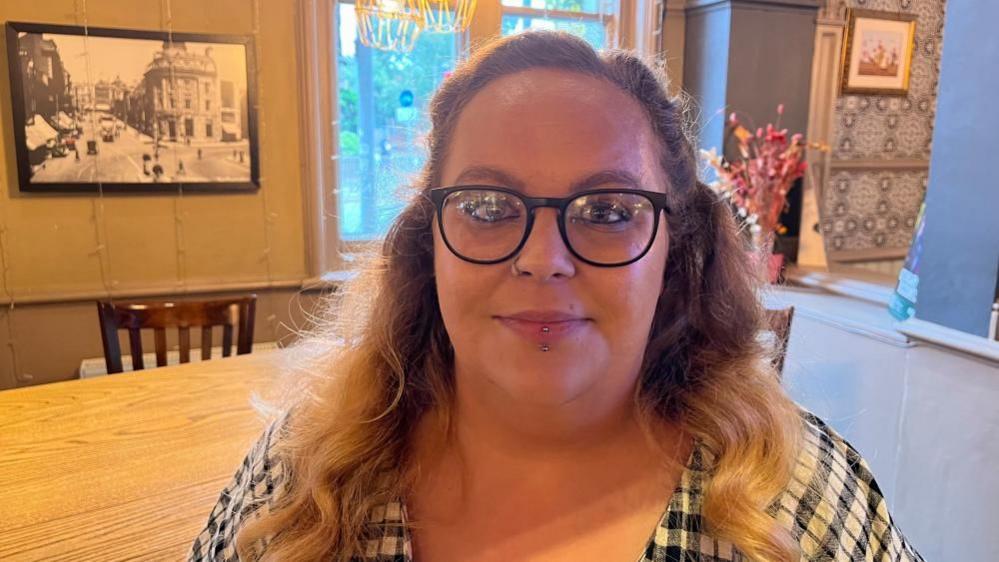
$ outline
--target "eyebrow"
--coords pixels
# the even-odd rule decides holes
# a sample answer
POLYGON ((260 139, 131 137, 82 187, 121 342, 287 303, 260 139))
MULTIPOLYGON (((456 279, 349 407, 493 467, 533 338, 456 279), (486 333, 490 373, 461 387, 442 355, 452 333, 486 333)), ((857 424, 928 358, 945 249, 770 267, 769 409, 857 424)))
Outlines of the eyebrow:
MULTIPOLYGON (((498 183, 502 186, 512 188, 523 192, 525 186, 524 182, 510 174, 498 168, 484 165, 475 165, 464 169, 455 180, 455 184, 459 185, 469 180, 480 181, 490 181, 498 183)), ((643 189, 637 175, 622 169, 607 169, 595 173, 573 183, 570 187, 570 192, 580 191, 611 183, 616 184, 625 184, 635 189, 643 189)))

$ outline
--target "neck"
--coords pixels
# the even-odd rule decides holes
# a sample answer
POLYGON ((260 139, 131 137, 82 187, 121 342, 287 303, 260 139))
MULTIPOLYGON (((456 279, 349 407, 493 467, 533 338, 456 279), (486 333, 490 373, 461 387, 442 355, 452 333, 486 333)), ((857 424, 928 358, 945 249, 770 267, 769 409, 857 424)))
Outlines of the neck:
POLYGON ((456 391, 454 444, 465 454, 475 456, 482 454, 504 457, 513 462, 520 461, 552 462, 559 459, 572 460, 580 456, 599 454, 624 442, 632 444, 642 435, 631 391, 627 390, 619 396, 586 396, 561 404, 530 403, 496 392, 482 392, 482 388, 471 388, 459 384, 456 391))
MULTIPOLYGON (((535 474, 555 474, 584 467, 632 461, 647 464, 651 455, 661 458, 673 458, 684 434, 677 423, 658 421, 642 424, 633 397, 633 387, 621 390, 618 396, 612 396, 603 389, 561 404, 530 403, 487 388, 457 383, 449 419, 446 425, 440 411, 430 411, 420 420, 414 434, 414 464, 418 471, 436 471, 442 461, 466 474, 531 472, 535 474)), ((456 377, 457 381, 478 380, 470 377, 456 377)))
POLYGON ((581 482, 599 482, 593 489, 615 489, 623 492, 638 484, 662 477, 660 467, 682 463, 689 451, 689 440, 679 424, 672 422, 653 423, 647 426, 640 423, 630 392, 604 408, 563 404, 558 406, 503 403, 486 393, 471 393, 457 385, 448 432, 439 411, 431 411, 421 419, 416 429, 411 469, 424 501, 415 503, 417 514, 438 513, 433 506, 460 509, 471 498, 490 497, 497 490, 557 499, 562 492, 577 498, 581 482))
POLYGON ((593 502, 606 490, 615 489, 618 500, 635 503, 659 493, 679 476, 683 461, 689 453, 688 439, 678 423, 659 421, 641 423, 629 391, 615 401, 601 400, 602 408, 590 403, 551 405, 508 403, 487 392, 471 392, 457 384, 451 417, 446 424, 440 410, 428 412, 416 426, 409 474, 415 487, 409 504, 415 516, 452 522, 478 501, 494 507, 499 504, 516 507, 518 497, 541 502, 550 510, 579 502, 581 488, 593 502))

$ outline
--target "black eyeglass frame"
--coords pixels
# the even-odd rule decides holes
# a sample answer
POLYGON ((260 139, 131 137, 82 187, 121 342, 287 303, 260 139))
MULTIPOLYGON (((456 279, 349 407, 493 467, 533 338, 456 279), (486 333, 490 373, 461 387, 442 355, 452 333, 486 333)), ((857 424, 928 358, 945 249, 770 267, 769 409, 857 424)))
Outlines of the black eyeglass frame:
POLYGON ((443 241, 453 255, 467 262, 484 265, 496 264, 508 260, 520 252, 532 232, 536 209, 546 207, 558 209, 557 223, 563 242, 572 255, 583 262, 596 267, 622 267, 638 261, 646 255, 654 243, 658 230, 660 216, 664 211, 667 216, 671 215, 666 194, 644 190, 627 188, 586 190, 577 192, 569 196, 560 198, 529 197, 514 189, 489 185, 477 185, 473 184, 431 188, 428 195, 436 210, 438 228, 443 241), (608 264, 591 261, 580 255, 570 243, 565 224, 565 212, 571 202, 583 196, 602 194, 603 193, 623 193, 643 196, 651 202, 655 211, 653 228, 648 244, 636 257, 623 262, 608 264), (490 260, 478 260, 469 258, 456 251, 448 239, 443 226, 443 205, 449 195, 456 192, 468 190, 486 190, 497 191, 517 197, 524 203, 527 215, 527 220, 522 238, 514 250, 501 258, 490 260))

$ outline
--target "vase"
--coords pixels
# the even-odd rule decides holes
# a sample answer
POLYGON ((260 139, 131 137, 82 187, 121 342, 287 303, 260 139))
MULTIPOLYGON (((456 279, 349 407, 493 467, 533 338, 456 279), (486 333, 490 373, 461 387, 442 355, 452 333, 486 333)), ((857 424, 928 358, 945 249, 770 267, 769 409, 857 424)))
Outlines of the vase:
POLYGON ((779 283, 783 269, 785 256, 781 253, 773 253, 775 237, 775 233, 771 230, 754 227, 751 231, 751 261, 761 281, 773 284, 779 283))

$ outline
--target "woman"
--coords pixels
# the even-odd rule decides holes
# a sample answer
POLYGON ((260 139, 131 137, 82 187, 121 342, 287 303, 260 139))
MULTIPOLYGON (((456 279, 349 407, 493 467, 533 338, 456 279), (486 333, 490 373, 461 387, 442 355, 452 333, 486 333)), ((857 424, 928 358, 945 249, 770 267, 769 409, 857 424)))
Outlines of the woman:
POLYGON ((585 42, 564 33, 520 34, 486 46, 444 82, 431 103, 429 158, 412 200, 394 224, 377 258, 331 303, 330 321, 298 349, 310 382, 291 393, 290 414, 270 426, 228 486, 192 550, 192 560, 667 560, 921 560, 891 521, 885 502, 865 462, 839 435, 788 399, 755 336, 762 322, 758 299, 730 213, 696 177, 695 160, 680 111, 652 70, 626 52, 595 53, 585 42))

